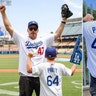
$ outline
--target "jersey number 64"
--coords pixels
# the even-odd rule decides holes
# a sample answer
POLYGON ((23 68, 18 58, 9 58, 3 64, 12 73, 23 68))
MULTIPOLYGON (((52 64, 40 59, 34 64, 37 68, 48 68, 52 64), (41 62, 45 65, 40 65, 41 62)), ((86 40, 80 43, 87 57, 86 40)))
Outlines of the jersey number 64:
POLYGON ((48 86, 52 86, 54 83, 57 87, 59 83, 58 79, 58 76, 54 76, 56 77, 54 78, 50 75, 48 76, 47 77, 47 84, 48 86))

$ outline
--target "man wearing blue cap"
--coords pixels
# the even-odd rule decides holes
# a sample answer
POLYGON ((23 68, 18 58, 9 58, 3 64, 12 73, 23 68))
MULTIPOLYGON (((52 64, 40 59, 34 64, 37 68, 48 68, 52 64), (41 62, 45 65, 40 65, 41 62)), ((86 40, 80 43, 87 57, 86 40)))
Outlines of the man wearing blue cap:
POLYGON ((43 62, 44 62, 45 58, 44 59, 45 50, 48 46, 52 46, 54 42, 54 40, 56 40, 61 34, 64 28, 65 22, 66 24, 67 18, 69 18, 73 14, 69 9, 67 5, 66 4, 62 6, 62 13, 61 11, 62 16, 62 20, 59 27, 58 28, 55 33, 55 34, 52 35, 47 37, 41 38, 37 38, 37 35, 39 31, 38 27, 39 27, 37 22, 35 21, 31 21, 28 23, 28 27, 27 32, 28 32, 28 36, 24 37, 22 35, 21 36, 19 31, 19 33, 14 30, 9 20, 8 19, 8 18, 5 11, 6 7, 3 5, 0 6, 0 10, 3 20, 6 30, 8 31, 11 37, 13 37, 14 40, 17 45, 18 45, 19 49, 19 66, 18 70, 20 75, 19 86, 19 96, 32 96, 33 90, 35 90, 36 94, 36 96, 39 96, 40 90, 39 78, 36 74, 34 75, 31 74, 27 72, 26 68, 26 64, 27 56, 30 51, 34 52, 35 56, 35 57, 32 58, 31 61, 33 65, 34 66, 39 64, 43 62))
POLYGON ((32 66, 32 64, 31 59, 35 56, 34 53, 30 53, 28 54, 27 63, 27 72, 30 73, 38 75, 40 79, 40 96, 62 96, 62 76, 67 76, 65 75, 70 76, 72 76, 74 73, 76 68, 76 64, 73 64, 71 68, 72 69, 67 68, 67 67, 60 63, 56 63, 55 60, 57 53, 55 48, 53 47, 49 47, 51 48, 47 48, 45 52, 45 57, 47 58, 47 62, 44 62, 38 65, 34 66, 32 66))

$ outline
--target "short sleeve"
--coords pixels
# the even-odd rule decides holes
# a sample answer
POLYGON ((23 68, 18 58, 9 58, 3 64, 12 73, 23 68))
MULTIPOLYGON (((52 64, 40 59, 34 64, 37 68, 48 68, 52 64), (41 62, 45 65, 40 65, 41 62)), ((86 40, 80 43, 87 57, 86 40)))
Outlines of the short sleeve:
POLYGON ((47 47, 53 46, 54 42, 54 35, 53 34, 45 37, 44 36, 44 40, 45 42, 47 47))
POLYGON ((71 76, 72 73, 71 69, 67 68, 65 65, 61 65, 62 73, 62 75, 71 76))
POLYGON ((37 65, 32 67, 32 74, 38 76, 41 74, 43 66, 41 65, 43 64, 39 64, 37 65))
POLYGON ((22 35, 20 34, 16 31, 14 31, 13 34, 13 38, 15 43, 19 46, 19 44, 22 38, 22 35))

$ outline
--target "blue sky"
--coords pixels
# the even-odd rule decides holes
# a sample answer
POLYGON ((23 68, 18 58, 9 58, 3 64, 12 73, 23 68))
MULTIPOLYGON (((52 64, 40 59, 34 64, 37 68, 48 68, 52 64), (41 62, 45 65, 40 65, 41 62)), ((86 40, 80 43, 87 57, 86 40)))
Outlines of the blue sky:
MULTIPOLYGON (((82 17, 82 0, 46 0, 48 1, 44 0, 11 0, 12 2, 11 1, 11 6, 7 6, 6 11, 6 12, 11 23, 15 30, 16 30, 20 33, 25 34, 27 33, 27 25, 29 21, 34 20, 38 22, 39 26, 39 36, 47 35, 51 33, 49 32, 55 32, 59 25, 62 19, 61 18, 61 8, 62 4, 68 4, 69 8, 70 8, 74 15, 70 18, 73 18, 82 17)), ((0 14, 0 25, 3 25, 2 19, 0 14)))
POLYGON ((96 0, 83 0, 85 1, 87 6, 90 7, 91 7, 90 4, 91 6, 92 4, 92 8, 96 10, 96 0))

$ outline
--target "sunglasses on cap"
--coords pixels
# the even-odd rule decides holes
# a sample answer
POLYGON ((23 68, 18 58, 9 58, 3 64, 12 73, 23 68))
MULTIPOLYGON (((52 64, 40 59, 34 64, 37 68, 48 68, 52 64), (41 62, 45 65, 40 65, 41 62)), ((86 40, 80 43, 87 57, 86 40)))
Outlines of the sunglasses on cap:
POLYGON ((37 31, 38 28, 36 27, 32 28, 28 28, 30 31, 35 30, 33 31, 37 31))

